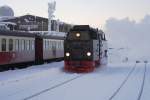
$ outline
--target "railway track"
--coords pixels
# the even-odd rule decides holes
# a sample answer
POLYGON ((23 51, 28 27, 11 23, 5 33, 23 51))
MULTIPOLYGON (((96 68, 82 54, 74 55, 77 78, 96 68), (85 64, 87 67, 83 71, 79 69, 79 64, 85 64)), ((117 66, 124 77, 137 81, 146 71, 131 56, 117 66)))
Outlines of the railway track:
POLYGON ((120 90, 124 85, 127 81, 135 69, 137 64, 136 62, 134 66, 128 74, 127 76, 119 87, 110 97, 108 100, 111 100, 117 95, 120 90))
MULTIPOLYGON (((54 91, 56 88, 56 90, 68 83, 70 84, 71 83, 72 85, 72 81, 73 81, 83 76, 85 76, 85 74, 74 74, 66 75, 66 73, 60 74, 56 76, 58 77, 53 78, 47 77, 49 78, 45 78, 42 80, 48 79, 47 83, 42 87, 41 88, 41 84, 34 85, 34 88, 32 88, 32 85, 33 83, 26 88, 18 88, 18 91, 13 91, 15 92, 10 93, 10 95, 6 95, 5 94, 4 99, 12 100, 12 98, 15 98, 17 100, 30 100, 35 99, 42 96, 44 93, 44 95, 48 93, 50 92, 48 91, 54 91), (37 88, 38 87, 40 88, 37 88), (30 92, 27 92, 28 91, 30 92)), ((132 86, 132 90, 135 89, 137 90, 135 91, 134 92, 135 94, 136 92, 136 96, 134 95, 129 95, 135 98, 134 100, 141 100, 143 96, 144 92, 142 91, 146 90, 144 88, 146 77, 147 76, 146 73, 148 68, 145 68, 147 67, 147 63, 145 63, 145 66, 142 63, 140 64, 139 65, 137 61, 134 65, 132 63, 132 66, 127 72, 116 87, 112 90, 111 94, 107 95, 107 100, 119 100, 118 97, 122 97, 122 94, 124 94, 126 89, 128 91, 127 87, 128 87, 132 86), (137 86, 133 87, 132 85, 130 81, 131 81, 139 83, 137 86), (139 76, 134 80, 133 81, 135 75, 140 75, 140 78, 139 76)), ((33 82, 36 83, 36 81, 33 82)), ((125 99, 128 100, 130 99, 125 99)), ((16 82, 15 84, 17 84, 16 82)), ((133 93, 133 90, 132 92, 133 93)))
POLYGON ((35 97, 45 93, 59 87, 66 84, 79 78, 83 76, 84 75, 78 75, 74 77, 65 81, 55 85, 46 89, 40 91, 34 94, 24 98, 21 100, 29 100, 35 97))
POLYGON ((137 100, 141 100, 141 98, 143 91, 145 83, 146 73, 147 62, 146 64, 145 62, 144 71, 143 78, 141 88, 139 93, 138 98, 137 100))
MULTIPOLYGON (((134 66, 129 73, 122 83, 119 87, 120 88, 116 88, 118 89, 112 94, 108 100, 113 100, 114 98, 119 92, 124 85, 128 80, 131 75, 135 69, 137 65, 137 61, 134 66)), ((142 82, 138 96, 137 100, 141 100, 141 97, 143 92, 145 80, 146 74, 146 64, 148 63, 145 63, 143 75, 142 82)))

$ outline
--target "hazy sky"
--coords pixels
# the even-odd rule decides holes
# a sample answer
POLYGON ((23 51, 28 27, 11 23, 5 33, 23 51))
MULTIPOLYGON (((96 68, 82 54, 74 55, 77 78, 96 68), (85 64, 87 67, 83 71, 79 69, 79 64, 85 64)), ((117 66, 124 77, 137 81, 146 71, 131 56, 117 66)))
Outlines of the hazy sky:
MULTIPOLYGON (((120 19, 127 17, 128 17, 132 20, 133 19, 137 21, 144 17, 146 14, 150 14, 150 0, 55 0, 57 4, 56 7, 56 13, 55 11, 56 18, 69 23, 78 24, 89 24, 96 27, 104 26, 106 20, 112 17, 120 19)), ((47 10, 48 6, 47 3, 52 0, 0 0, 0 6, 5 5, 7 5, 13 8, 16 16, 18 16, 23 15, 28 13, 36 15, 41 16, 47 17, 47 10)))

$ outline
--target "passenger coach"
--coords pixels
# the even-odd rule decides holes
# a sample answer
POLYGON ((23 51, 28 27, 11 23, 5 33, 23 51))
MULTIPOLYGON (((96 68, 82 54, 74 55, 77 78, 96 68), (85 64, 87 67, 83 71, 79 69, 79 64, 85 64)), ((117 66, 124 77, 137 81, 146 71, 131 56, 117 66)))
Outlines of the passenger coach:
POLYGON ((25 65, 25 66, 29 64, 29 65, 34 64, 42 64, 47 61, 64 59, 63 58, 64 56, 63 51, 64 53, 63 47, 64 37, 59 36, 43 35, 31 33, 25 32, 6 31, 0 31, 0 70, 11 68, 13 68, 17 66, 21 67, 25 65))

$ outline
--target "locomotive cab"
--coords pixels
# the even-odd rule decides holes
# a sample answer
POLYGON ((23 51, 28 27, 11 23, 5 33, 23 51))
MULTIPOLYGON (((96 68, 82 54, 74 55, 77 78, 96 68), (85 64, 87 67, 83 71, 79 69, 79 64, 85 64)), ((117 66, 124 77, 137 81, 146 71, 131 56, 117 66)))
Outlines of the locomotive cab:
POLYGON ((66 70, 78 72, 89 72, 94 70, 95 66, 98 66, 100 63, 100 46, 102 42, 100 36, 100 35, 97 29, 92 29, 94 28, 89 27, 89 25, 76 25, 78 26, 74 26, 68 33, 66 38, 64 42, 64 50, 65 68, 66 70))

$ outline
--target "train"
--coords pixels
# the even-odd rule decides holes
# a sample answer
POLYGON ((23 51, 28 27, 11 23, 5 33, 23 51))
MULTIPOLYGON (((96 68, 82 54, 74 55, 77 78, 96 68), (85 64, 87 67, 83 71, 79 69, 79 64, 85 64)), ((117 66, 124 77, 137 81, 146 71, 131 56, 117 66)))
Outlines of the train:
POLYGON ((68 33, 64 41, 64 69, 65 71, 74 72, 90 72, 94 71, 94 69, 101 65, 106 64, 107 64, 107 57, 108 57, 107 53, 108 51, 107 46, 107 42, 105 34, 102 30, 100 30, 93 28, 88 25, 75 25, 68 33))
POLYGON ((22 32, 16 31, 1 30, 0 33, 0 70, 4 70, 6 69, 18 67, 22 67, 27 65, 38 64, 43 64, 44 62, 48 62, 54 60, 63 60, 64 56, 64 36, 54 35, 45 35, 37 33, 22 32))
POLYGON ((74 25, 67 34, 66 36, 58 35, 48 35, 37 33, 38 32, 34 33, 15 31, 3 30, 0 31, 0 71, 6 70, 10 68, 13 69, 17 67, 21 68, 35 64, 37 65, 45 63, 45 62, 56 61, 64 60, 64 68, 66 71, 85 72, 89 72, 93 71, 96 67, 102 65, 105 59, 107 63, 107 41, 105 35, 105 33, 101 30, 95 29, 91 27, 88 25, 74 25))

